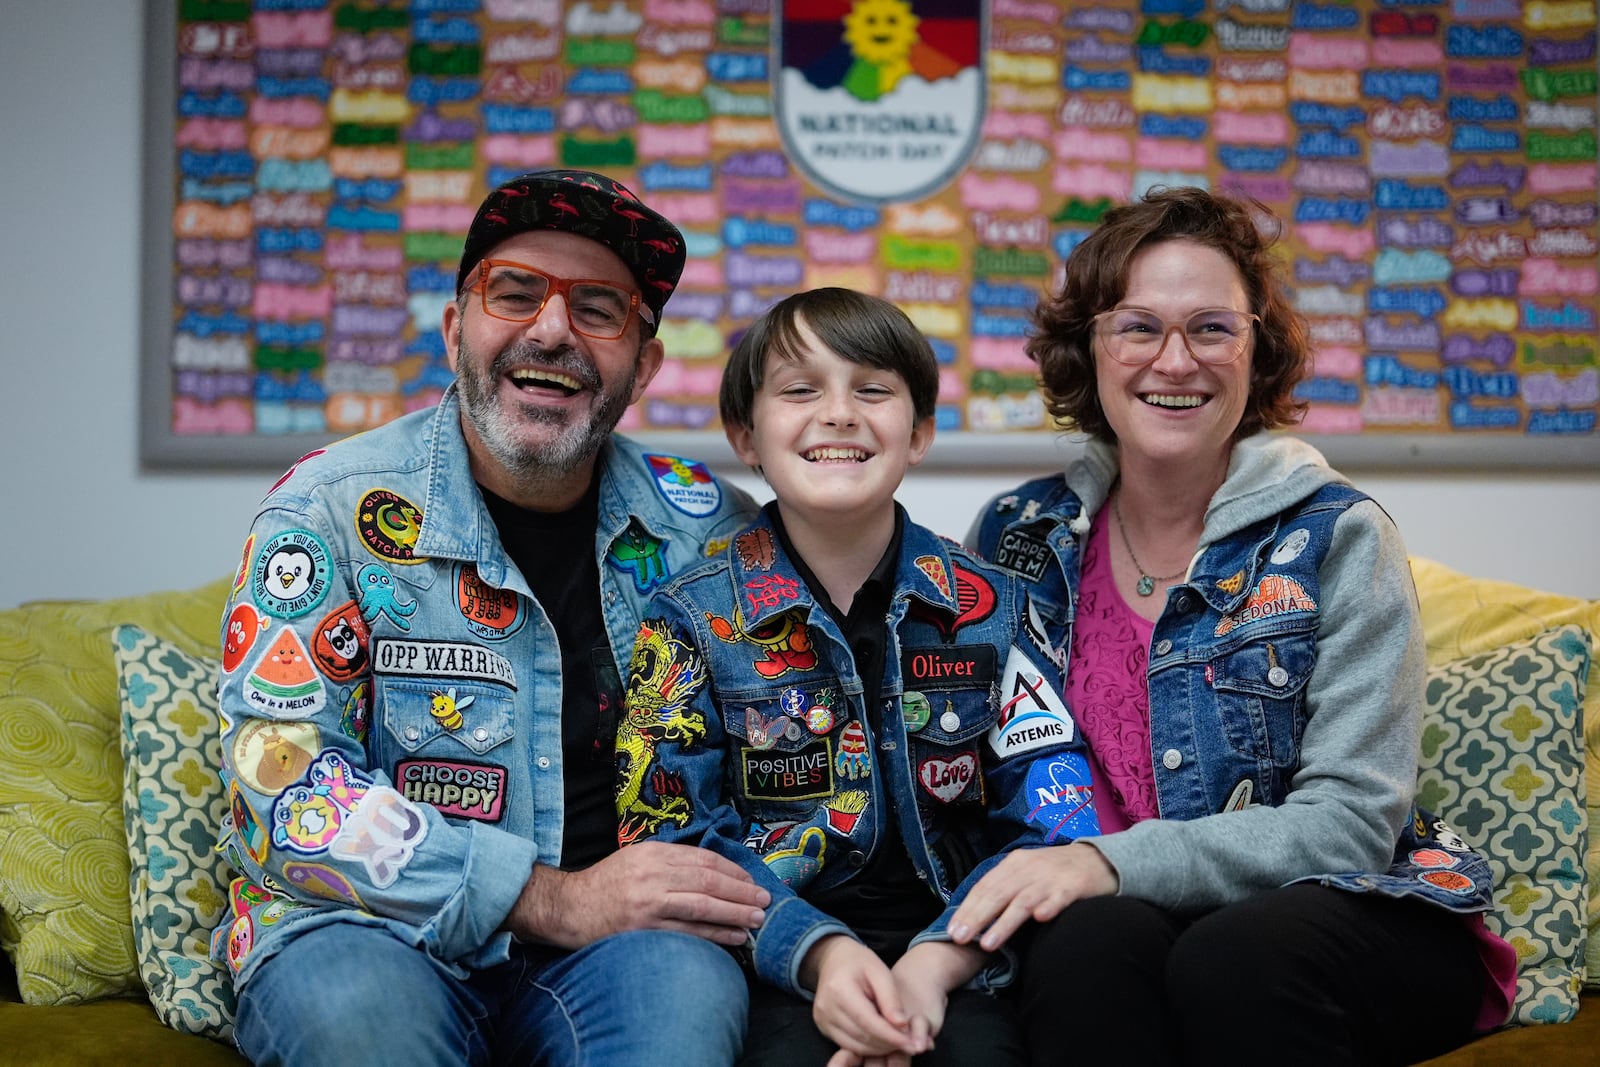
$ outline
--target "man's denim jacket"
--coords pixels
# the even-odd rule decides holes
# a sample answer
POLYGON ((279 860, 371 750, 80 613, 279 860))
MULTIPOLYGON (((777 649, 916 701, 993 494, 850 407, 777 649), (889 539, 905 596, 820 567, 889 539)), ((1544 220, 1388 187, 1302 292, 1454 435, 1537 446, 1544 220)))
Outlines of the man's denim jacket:
MULTIPOLYGON (((948 919, 968 888, 1010 847, 1057 843, 1097 832, 1082 744, 1060 697, 1061 672, 1044 647, 1021 583, 914 523, 906 522, 889 615, 882 691, 866 695, 838 623, 816 602, 763 515, 724 554, 669 583, 652 602, 630 663, 627 716, 618 736, 620 829, 624 839, 699 843, 740 864, 774 895, 765 923, 752 937, 753 967, 764 980, 803 996, 797 973, 807 952, 822 936, 850 931, 807 901, 807 893, 847 883, 864 867, 883 834, 883 820, 893 818, 918 873, 948 906, 913 942, 943 937, 948 919), (877 700, 882 732, 871 727, 865 701, 877 700)), ((980 985, 1002 981, 1006 967, 996 966, 977 979, 980 985)))
MULTIPOLYGON (((238 872, 229 909, 213 941, 241 983, 286 941, 325 922, 351 921, 383 926, 446 963, 470 968, 505 958, 509 935, 497 932, 536 862, 559 865, 563 834, 561 652, 556 632, 505 551, 470 469, 453 387, 439 404, 306 457, 270 491, 253 524, 224 621, 221 697, 223 777, 231 804, 218 843, 238 872)), ((614 437, 601 454, 596 551, 604 622, 620 672, 651 592, 672 575, 719 549, 755 510, 746 493, 717 483, 705 467, 614 437)), ((620 695, 619 678, 599 690, 620 695)))
MULTIPOLYGON (((1300 766, 1299 745, 1309 717, 1305 691, 1317 663, 1323 571, 1334 526, 1350 505, 1370 498, 1346 485, 1332 483, 1280 514, 1205 545, 1152 630, 1148 671, 1151 747, 1161 820, 1191 820, 1257 805, 1283 806, 1300 766)), ((981 515, 973 539, 982 556, 1031 580, 1031 596, 1053 648, 1070 651, 1082 546, 1075 533, 1089 529, 1081 502, 1057 475, 1024 484, 981 515)), ((1414 807, 1395 847, 1392 865, 1384 872, 1327 872, 1298 880, 1399 897, 1418 897, 1461 913, 1491 909, 1492 876, 1487 861, 1438 818, 1414 807)))

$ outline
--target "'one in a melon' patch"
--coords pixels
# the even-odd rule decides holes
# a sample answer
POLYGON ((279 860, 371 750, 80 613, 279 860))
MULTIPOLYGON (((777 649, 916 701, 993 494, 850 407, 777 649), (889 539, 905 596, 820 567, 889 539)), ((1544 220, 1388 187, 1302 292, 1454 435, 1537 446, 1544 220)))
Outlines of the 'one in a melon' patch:
POLYGON ((268 644, 241 686, 248 705, 271 717, 294 719, 308 718, 323 707, 326 701, 325 687, 299 637, 290 627, 284 626, 268 644))

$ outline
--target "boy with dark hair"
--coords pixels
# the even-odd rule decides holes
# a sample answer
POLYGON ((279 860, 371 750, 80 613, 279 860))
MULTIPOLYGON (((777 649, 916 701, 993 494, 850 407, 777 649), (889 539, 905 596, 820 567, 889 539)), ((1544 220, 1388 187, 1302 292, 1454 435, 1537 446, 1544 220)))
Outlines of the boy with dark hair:
POLYGON ((1007 959, 951 942, 944 927, 966 889, 1007 850, 1097 833, 1085 756, 1060 693, 1060 652, 1043 645, 1021 583, 908 520, 892 494, 932 444, 939 371, 931 347, 902 312, 886 301, 845 289, 820 289, 787 297, 754 324, 734 348, 721 385, 725 431, 740 460, 760 471, 777 496, 721 556, 669 582, 651 602, 631 661, 626 717, 618 736, 621 839, 696 842, 738 863, 772 893, 772 905, 747 946, 754 984, 745 1064, 855 1064, 867 1057, 946 1064, 1023 1061, 1010 1006, 990 993, 1010 975, 1007 959))

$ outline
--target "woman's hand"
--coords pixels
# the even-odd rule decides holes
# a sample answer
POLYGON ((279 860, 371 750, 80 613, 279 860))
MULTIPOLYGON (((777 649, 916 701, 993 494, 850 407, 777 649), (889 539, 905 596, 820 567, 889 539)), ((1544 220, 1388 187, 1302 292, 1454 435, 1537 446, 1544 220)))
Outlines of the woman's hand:
POLYGON ((996 951, 1029 919, 1042 922, 1052 919, 1075 900, 1117 892, 1118 875, 1097 849, 1081 841, 1065 845, 1012 851, 971 889, 948 925, 951 938, 960 945, 976 941, 984 951, 996 951))

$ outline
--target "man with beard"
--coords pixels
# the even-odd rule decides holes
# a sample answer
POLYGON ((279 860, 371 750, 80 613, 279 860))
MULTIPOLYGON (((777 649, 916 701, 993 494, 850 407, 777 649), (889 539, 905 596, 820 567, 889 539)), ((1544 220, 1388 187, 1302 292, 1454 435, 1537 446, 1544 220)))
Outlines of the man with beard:
POLYGON ((647 842, 619 853, 612 790, 620 681, 649 594, 669 576, 722 547, 755 514, 751 499, 689 459, 652 453, 612 431, 663 363, 655 328, 685 263, 682 234, 615 181, 586 171, 540 171, 509 180, 486 198, 466 236, 455 301, 443 311, 444 347, 457 380, 438 404, 303 458, 265 499, 253 524, 223 631, 230 654, 219 681, 228 805, 218 844, 238 873, 212 951, 235 976, 238 1045, 256 1064, 445 1063, 732 1063, 744 1033, 746 983, 726 946, 743 946, 770 899, 737 865, 691 846, 647 842), (324 632, 351 628, 365 656, 332 656, 324 632), (272 565, 292 556, 302 569, 289 593, 268 581, 272 565), (259 740, 269 728, 301 751, 265 755, 259 740), (287 783, 269 772, 280 763, 304 770, 287 783))

